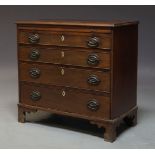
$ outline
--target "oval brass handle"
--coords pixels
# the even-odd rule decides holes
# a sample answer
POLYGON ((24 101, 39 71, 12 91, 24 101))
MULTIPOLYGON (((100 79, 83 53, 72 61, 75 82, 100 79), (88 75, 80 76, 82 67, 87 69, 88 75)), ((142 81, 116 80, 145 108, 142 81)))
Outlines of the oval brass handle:
POLYGON ((88 56, 87 63, 90 65, 94 65, 94 66, 98 65, 100 60, 99 59, 99 58, 97 54, 91 54, 88 56))
POLYGON ((39 59, 40 55, 39 50, 35 49, 32 49, 31 53, 30 53, 29 57, 31 60, 35 60, 39 59))
POLYGON ((30 43, 38 43, 40 39, 40 38, 39 34, 35 33, 36 34, 30 34, 28 38, 30 43))
POLYGON ((87 45, 90 47, 95 48, 99 46, 99 38, 95 37, 93 37, 89 39, 87 45))
POLYGON ((31 100, 36 101, 40 100, 41 98, 41 93, 37 91, 32 91, 32 93, 30 95, 31 100))
POLYGON ((95 75, 90 75, 92 76, 88 77, 87 81, 88 83, 93 85, 97 85, 101 82, 99 78, 95 75))
POLYGON ((98 110, 100 105, 97 100, 93 99, 93 100, 88 101, 87 106, 90 110, 94 111, 98 110))
POLYGON ((38 78, 40 75, 40 70, 37 68, 32 68, 30 71, 30 76, 33 78, 38 78))

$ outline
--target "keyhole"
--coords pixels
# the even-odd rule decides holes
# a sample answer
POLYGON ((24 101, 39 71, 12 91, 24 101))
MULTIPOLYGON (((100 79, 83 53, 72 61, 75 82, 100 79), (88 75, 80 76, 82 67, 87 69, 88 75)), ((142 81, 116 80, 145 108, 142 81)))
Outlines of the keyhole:
POLYGON ((63 34, 61 37, 61 41, 64 42, 65 38, 63 34))
POLYGON ((64 51, 61 52, 61 57, 64 58, 64 51))
POLYGON ((64 75, 64 69, 62 67, 61 71, 61 75, 64 75))
POLYGON ((62 94, 63 98, 66 94, 66 93, 63 89, 62 94))

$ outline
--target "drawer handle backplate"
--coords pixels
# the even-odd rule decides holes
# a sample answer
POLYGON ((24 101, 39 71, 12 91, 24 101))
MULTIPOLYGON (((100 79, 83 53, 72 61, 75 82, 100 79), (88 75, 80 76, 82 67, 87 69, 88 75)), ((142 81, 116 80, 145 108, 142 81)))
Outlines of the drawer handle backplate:
POLYGON ((30 43, 38 43, 40 39, 40 38, 39 34, 35 33, 37 34, 30 34, 28 38, 30 43))
POLYGON ((100 60, 99 59, 98 55, 96 54, 90 54, 88 57, 87 62, 89 65, 93 65, 94 66, 98 65, 100 60))
POLYGON ((39 78, 40 76, 40 70, 37 68, 32 68, 29 73, 31 74, 29 75, 33 78, 39 78))
POLYGON ((93 100, 88 101, 87 106, 90 110, 95 111, 97 111, 98 110, 100 105, 97 100, 93 99, 93 100))
POLYGON ((32 91, 32 94, 31 92, 30 97, 33 101, 37 101, 41 99, 41 93, 37 91, 32 91))
POLYGON ((97 85, 101 82, 99 78, 95 75, 90 75, 92 76, 88 77, 87 81, 88 83, 93 85, 97 85))
POLYGON ((40 55, 39 50, 37 49, 32 49, 32 50, 29 56, 31 60, 35 60, 39 59, 40 55))
POLYGON ((99 38, 95 37, 92 37, 88 40, 87 45, 90 47, 95 48, 99 46, 99 41, 100 43, 99 38))

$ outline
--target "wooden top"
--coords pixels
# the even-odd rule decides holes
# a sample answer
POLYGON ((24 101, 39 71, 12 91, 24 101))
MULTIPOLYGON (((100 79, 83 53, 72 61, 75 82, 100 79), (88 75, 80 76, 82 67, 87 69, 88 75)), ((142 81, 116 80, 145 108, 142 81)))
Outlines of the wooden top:
POLYGON ((19 25, 54 25, 59 26, 57 25, 62 26, 76 26, 89 27, 87 26, 94 27, 117 27, 130 25, 134 25, 140 23, 137 21, 126 21, 122 20, 124 21, 119 20, 115 21, 78 21, 72 20, 66 21, 68 20, 62 21, 58 20, 54 21, 56 20, 40 20, 36 21, 17 21, 16 24, 19 25))

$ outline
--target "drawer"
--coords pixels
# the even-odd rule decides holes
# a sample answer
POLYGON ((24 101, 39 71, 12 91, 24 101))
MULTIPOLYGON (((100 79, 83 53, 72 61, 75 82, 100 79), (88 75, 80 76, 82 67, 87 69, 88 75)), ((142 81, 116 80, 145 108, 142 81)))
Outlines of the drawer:
POLYGON ((81 88, 86 89, 100 90, 103 91, 110 92, 110 72, 108 71, 100 71, 77 68, 75 68, 53 65, 46 64, 42 64, 32 63, 34 64, 28 63, 20 63, 19 67, 20 73, 19 73, 21 82, 22 81, 26 81, 38 83, 56 85, 61 86, 65 86, 81 88))
POLYGON ((64 32, 52 31, 42 31, 36 30, 38 31, 24 30, 20 30, 19 32, 18 39, 18 43, 26 44, 30 44, 49 45, 62 46, 77 47, 94 48, 107 49, 111 49, 112 43, 112 38, 111 34, 94 33, 90 33, 72 32, 68 32, 62 31, 64 32))
POLYGON ((27 84, 21 84, 21 89, 20 100, 22 104, 24 104, 43 108, 47 109, 51 109, 55 110, 69 113, 73 113, 85 116, 104 118, 109 118, 110 110, 109 111, 110 103, 110 99, 108 96, 104 96, 100 94, 93 94, 86 92, 84 92, 74 89, 65 88, 49 86, 43 86, 27 84))
POLYGON ((110 68, 110 53, 108 52, 101 52, 101 51, 96 49, 92 50, 86 49, 66 48, 52 48, 38 47, 34 47, 20 46, 19 49, 19 60, 22 61, 31 61, 48 63, 59 64, 71 65, 87 67, 102 68, 110 68))

